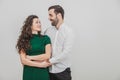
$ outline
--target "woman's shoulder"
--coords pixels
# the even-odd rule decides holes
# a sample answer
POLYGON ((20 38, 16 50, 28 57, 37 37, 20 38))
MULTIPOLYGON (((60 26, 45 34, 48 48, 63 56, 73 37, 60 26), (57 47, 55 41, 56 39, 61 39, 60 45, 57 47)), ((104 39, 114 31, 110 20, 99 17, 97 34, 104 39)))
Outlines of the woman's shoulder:
POLYGON ((51 44, 51 41, 48 35, 44 35, 43 37, 44 37, 45 44, 51 44))
POLYGON ((50 39, 48 35, 44 35, 42 36, 46 39, 50 39))

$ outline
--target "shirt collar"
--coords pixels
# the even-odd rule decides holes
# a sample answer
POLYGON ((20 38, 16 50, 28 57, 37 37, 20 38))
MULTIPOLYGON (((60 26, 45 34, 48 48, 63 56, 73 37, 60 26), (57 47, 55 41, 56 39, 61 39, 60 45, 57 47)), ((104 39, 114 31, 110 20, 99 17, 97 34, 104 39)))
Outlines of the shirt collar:
POLYGON ((64 22, 60 25, 59 29, 55 29, 59 31, 60 30, 63 28, 64 28, 65 23, 64 22))

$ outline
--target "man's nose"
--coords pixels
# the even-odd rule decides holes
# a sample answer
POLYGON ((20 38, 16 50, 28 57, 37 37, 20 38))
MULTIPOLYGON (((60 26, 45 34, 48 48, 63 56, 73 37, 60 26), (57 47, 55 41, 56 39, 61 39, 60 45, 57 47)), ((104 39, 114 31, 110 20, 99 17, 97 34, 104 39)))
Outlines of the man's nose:
POLYGON ((48 20, 50 20, 50 17, 48 17, 48 20))
POLYGON ((39 23, 39 26, 41 26, 41 23, 39 23))

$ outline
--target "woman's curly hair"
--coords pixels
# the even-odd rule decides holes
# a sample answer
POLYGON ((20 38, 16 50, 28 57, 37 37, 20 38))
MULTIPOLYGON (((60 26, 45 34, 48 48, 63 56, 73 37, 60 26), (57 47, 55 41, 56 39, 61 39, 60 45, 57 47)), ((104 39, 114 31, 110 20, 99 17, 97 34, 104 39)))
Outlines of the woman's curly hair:
MULTIPOLYGON (((38 18, 39 17, 35 15, 31 15, 27 17, 22 27, 20 36, 19 36, 16 47, 16 49, 17 47, 19 54, 21 50, 26 51, 28 50, 26 49, 30 49, 31 45, 30 47, 30 40, 32 37, 32 29, 31 28, 33 21, 34 18, 38 18)), ((40 32, 37 33, 40 35, 40 32)))

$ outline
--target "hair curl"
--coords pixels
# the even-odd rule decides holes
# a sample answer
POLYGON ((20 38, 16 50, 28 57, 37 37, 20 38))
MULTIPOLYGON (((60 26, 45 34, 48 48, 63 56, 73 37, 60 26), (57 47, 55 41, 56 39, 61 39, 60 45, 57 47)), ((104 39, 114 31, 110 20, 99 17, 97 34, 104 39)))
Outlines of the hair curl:
MULTIPOLYGON (((21 50, 25 51, 25 52, 29 49, 31 48, 30 43, 30 39, 31 39, 33 35, 32 34, 32 29, 31 28, 33 21, 34 18, 38 18, 39 17, 35 15, 32 15, 28 16, 24 22, 23 27, 22 25, 21 33, 18 39, 16 47, 16 49, 17 47, 19 54, 21 50)), ((40 35, 40 32, 37 33, 40 35)))

